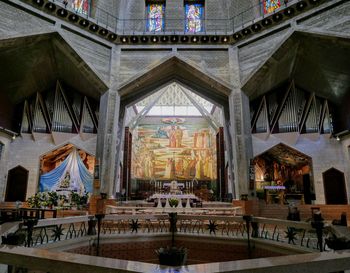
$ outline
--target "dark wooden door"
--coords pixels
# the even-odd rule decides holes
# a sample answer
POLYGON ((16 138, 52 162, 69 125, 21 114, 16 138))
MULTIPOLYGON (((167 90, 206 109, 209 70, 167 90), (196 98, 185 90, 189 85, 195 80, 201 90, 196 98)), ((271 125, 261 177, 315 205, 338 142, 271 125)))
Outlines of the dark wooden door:
POLYGON ((312 196, 311 190, 311 186, 310 175, 308 174, 304 174, 303 177, 303 186, 304 198, 305 204, 311 204, 312 196))
POLYGON ((228 185, 225 183, 229 182, 225 179, 225 155, 224 134, 224 128, 220 126, 217 134, 216 137, 217 158, 217 176, 218 186, 217 197, 220 201, 221 200, 226 197, 228 185))
POLYGON ((124 152, 123 157, 123 165, 122 180, 122 184, 121 188, 126 190, 126 196, 130 198, 131 194, 131 182, 130 178, 131 174, 131 165, 132 145, 132 135, 129 129, 129 127, 125 127, 124 152))
POLYGON ((28 178, 28 170, 20 166, 17 166, 9 171, 8 174, 6 191, 5 202, 25 201, 26 197, 27 186, 28 178))
POLYGON ((323 173, 323 178, 326 204, 347 204, 347 197, 345 183, 344 173, 336 169, 332 168, 327 171, 323 173))

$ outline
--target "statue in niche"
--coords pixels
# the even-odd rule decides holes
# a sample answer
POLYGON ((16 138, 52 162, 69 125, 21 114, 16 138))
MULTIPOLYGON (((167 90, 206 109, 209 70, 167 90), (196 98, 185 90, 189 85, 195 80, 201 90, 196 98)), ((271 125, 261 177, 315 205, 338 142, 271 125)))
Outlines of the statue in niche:
POLYGON ((69 188, 70 184, 70 173, 67 171, 64 178, 61 182, 59 187, 65 189, 69 188))

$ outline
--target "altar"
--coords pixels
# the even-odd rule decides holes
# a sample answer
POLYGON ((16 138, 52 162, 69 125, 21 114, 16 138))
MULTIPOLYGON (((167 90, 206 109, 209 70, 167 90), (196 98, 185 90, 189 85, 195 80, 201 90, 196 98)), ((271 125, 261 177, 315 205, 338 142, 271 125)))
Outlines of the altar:
POLYGON ((170 194, 172 193, 164 194, 160 193, 156 193, 154 194, 147 199, 150 201, 152 201, 160 199, 164 199, 168 200, 169 199, 176 199, 181 200, 183 199, 188 200, 186 199, 194 200, 198 200, 200 199, 193 194, 170 194))

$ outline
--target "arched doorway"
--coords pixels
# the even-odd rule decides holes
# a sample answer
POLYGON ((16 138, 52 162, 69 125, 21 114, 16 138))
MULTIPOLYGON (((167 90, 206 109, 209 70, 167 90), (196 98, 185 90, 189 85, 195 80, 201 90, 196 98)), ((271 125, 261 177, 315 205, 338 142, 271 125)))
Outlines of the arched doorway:
POLYGON ((311 204, 311 201, 315 199, 313 182, 312 179, 312 158, 284 144, 280 143, 254 158, 255 174, 255 181, 256 191, 259 198, 264 199, 269 203, 277 202, 281 204, 285 204, 298 202, 307 204, 311 204))
POLYGON ((21 166, 18 166, 8 171, 8 174, 6 191, 5 202, 25 201, 26 197, 27 186, 28 180, 28 173, 30 172, 21 166))
POLYGON ((348 204, 346 190, 345 182, 344 173, 334 168, 332 168, 323 173, 323 178, 325 197, 326 204, 348 204))

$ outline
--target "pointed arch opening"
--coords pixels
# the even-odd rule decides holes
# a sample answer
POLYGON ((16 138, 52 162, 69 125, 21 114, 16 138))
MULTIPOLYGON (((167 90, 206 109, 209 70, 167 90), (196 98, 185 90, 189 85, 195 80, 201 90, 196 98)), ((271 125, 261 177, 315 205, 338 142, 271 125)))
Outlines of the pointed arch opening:
POLYGON ((311 204, 311 201, 315 199, 313 178, 312 173, 312 158, 282 143, 280 143, 254 158, 253 162, 255 169, 255 187, 258 197, 265 200, 268 203, 274 203, 287 204, 292 203, 311 204))
POLYGON ((223 200, 228 194, 228 182, 225 178, 225 167, 228 163, 225 159, 224 128, 227 111, 230 88, 212 78, 176 57, 172 57, 154 69, 122 87, 119 91, 121 95, 122 115, 120 123, 124 124, 123 131, 119 133, 124 141, 120 146, 124 148, 121 174, 122 180, 117 191, 124 192, 130 199, 147 199, 156 193, 166 193, 170 191, 170 183, 174 180, 178 182, 179 192, 193 194, 205 200, 223 200))
POLYGON ((5 200, 5 202, 9 202, 24 201, 26 200, 26 196, 28 180, 29 171, 23 167, 22 166, 18 166, 8 171, 7 182, 5 200))
POLYGON ((330 169, 326 171, 322 174, 324 187, 325 197, 326 204, 348 204, 347 197, 345 181, 344 173, 334 168, 330 168, 330 169))

